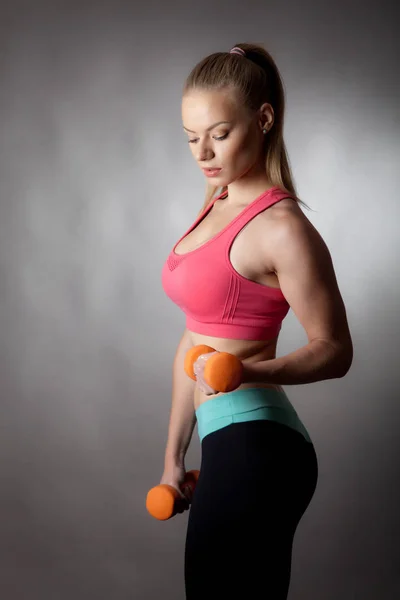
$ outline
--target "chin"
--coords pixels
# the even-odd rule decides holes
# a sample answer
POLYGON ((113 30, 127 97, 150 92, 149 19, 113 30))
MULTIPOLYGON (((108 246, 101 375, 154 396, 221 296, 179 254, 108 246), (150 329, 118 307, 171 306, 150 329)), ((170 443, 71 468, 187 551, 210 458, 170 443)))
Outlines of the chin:
POLYGON ((223 178, 215 177, 209 177, 205 176, 205 178, 208 184, 217 188, 227 185, 222 179, 223 178))
POLYGON ((224 176, 219 176, 208 178, 211 184, 215 184, 216 186, 221 187, 229 185, 231 183, 231 179, 227 179, 226 175, 224 176))

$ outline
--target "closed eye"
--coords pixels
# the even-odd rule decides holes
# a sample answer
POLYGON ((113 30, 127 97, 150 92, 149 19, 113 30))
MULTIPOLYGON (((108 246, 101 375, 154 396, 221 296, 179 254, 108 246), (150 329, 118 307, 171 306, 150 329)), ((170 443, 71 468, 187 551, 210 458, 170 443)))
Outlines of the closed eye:
MULTIPOLYGON (((215 140, 220 141, 224 140, 228 137, 228 133, 220 137, 214 137, 215 140)), ((188 143, 194 143, 198 141, 198 138, 194 138, 196 139, 188 140, 188 143)))

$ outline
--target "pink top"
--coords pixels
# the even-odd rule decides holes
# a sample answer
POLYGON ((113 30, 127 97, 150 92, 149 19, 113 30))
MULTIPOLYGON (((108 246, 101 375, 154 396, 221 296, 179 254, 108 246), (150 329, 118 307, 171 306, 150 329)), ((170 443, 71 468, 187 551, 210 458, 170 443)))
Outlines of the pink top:
POLYGON ((270 287, 247 279, 235 271, 229 259, 230 248, 237 234, 253 217, 284 198, 294 197, 277 187, 273 187, 262 194, 248 205, 225 227, 216 235, 199 247, 182 255, 176 254, 175 249, 181 240, 189 234, 209 212, 214 204, 223 194, 213 199, 192 225, 175 244, 162 269, 162 284, 165 292, 182 310, 186 315, 186 326, 188 330, 209 336, 245 340, 267 340, 277 336, 281 328, 282 321, 289 311, 290 307, 280 289, 270 287))

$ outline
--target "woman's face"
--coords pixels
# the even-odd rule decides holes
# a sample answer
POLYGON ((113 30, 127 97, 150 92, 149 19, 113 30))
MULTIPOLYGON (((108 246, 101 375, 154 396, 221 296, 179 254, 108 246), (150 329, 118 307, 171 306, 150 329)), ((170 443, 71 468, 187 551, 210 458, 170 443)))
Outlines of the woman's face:
POLYGON ((193 155, 200 168, 221 169, 217 173, 212 175, 209 179, 214 186, 225 186, 242 177, 250 172, 265 171, 265 163, 262 150, 263 146, 263 135, 260 123, 260 114, 250 114, 236 99, 231 89, 213 91, 192 90, 182 98, 182 119, 184 129, 188 136, 189 145, 193 155))

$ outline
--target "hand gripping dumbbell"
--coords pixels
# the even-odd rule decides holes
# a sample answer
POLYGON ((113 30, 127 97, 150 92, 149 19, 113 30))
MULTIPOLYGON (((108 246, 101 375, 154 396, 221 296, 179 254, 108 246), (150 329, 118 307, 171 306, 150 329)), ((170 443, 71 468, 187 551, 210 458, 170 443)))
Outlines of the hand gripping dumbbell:
MULTIPOLYGON (((204 371, 204 378, 208 385, 218 392, 227 392, 232 391, 238 387, 242 380, 243 368, 243 364, 235 355, 225 352, 218 352, 206 360, 204 371)), ((189 349, 185 355, 184 364, 185 373, 194 380, 196 379, 193 368, 194 364, 200 355, 217 351, 213 348, 206 345, 196 345, 189 349)))
MULTIPOLYGON (((180 498, 178 492, 174 487, 167 484, 159 484, 149 490, 146 500, 146 507, 151 516, 159 520, 167 520, 174 516, 177 512, 177 502, 180 498)), ((186 472, 181 488, 190 487, 192 492, 194 491, 199 475, 199 470, 193 470, 186 472)))

